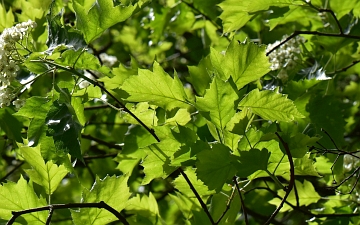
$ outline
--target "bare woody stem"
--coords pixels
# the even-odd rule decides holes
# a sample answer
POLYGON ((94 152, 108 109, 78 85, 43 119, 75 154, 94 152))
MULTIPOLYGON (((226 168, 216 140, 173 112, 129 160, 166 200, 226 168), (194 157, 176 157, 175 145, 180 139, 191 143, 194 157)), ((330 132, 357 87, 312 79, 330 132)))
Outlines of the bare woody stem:
POLYGON ((184 177, 190 188, 191 189, 198 200, 201 206, 208 217, 212 225, 216 225, 216 224, 211 215, 206 205, 198 193, 188 177, 185 173, 181 168, 178 168, 178 170, 182 175, 184 177))
MULTIPOLYGON (((52 211, 58 209, 80 208, 100 208, 105 209, 110 212, 115 216, 125 225, 129 225, 129 224, 125 218, 116 210, 101 200, 100 202, 96 203, 77 203, 59 204, 55 204, 41 207, 35 208, 19 211, 14 211, 12 212, 13 216, 11 218, 6 224, 7 225, 11 225, 15 222, 16 218, 24 214, 25 214, 42 211, 49 210, 50 214, 52 214, 52 211)), ((47 221, 48 223, 50 217, 51 220, 51 215, 49 215, 47 221)))
POLYGON ((271 223, 271 222, 279 212, 280 210, 283 206, 286 201, 286 200, 294 186, 295 182, 295 178, 294 165, 291 153, 288 145, 281 137, 277 132, 275 132, 285 149, 289 162, 290 166, 290 179, 289 184, 285 189, 285 194, 281 201, 279 205, 269 218, 265 223, 264 225, 267 225, 271 223))
POLYGON ((150 128, 146 125, 134 114, 127 108, 126 107, 124 103, 123 103, 119 100, 104 87, 100 82, 96 81, 93 80, 85 76, 74 69, 69 67, 63 66, 50 61, 42 60, 31 60, 31 62, 40 62, 45 63, 60 69, 67 71, 76 75, 87 81, 92 84, 92 85, 97 86, 120 105, 124 111, 128 113, 142 126, 159 142, 160 142, 160 138, 156 135, 154 130, 150 128))

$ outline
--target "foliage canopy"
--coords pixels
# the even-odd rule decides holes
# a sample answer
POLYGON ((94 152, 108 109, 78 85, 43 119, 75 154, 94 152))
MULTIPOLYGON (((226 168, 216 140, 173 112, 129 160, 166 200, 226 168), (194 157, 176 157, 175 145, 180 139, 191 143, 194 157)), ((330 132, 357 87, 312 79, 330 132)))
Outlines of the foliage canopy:
POLYGON ((162 0, 158 1, 142 0, 92 0, 4 0, 0 6, 0 212, 0 224, 147 224, 319 224, 360 224, 359 210, 360 146, 360 89, 359 85, 360 63, 360 3, 356 1, 324 0, 162 0))

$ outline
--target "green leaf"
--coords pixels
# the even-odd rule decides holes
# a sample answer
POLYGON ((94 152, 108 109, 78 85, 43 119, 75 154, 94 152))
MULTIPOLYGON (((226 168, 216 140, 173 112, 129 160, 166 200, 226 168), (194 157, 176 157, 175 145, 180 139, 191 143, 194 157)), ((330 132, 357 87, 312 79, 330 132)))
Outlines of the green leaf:
POLYGON ((268 163, 271 153, 265 148, 260 151, 259 149, 252 149, 249 151, 241 151, 239 161, 240 159, 240 164, 238 170, 237 175, 244 178, 249 176, 253 173, 259 170, 267 170, 268 163))
POLYGON ((266 120, 279 121, 289 122, 294 120, 298 118, 303 118, 303 116, 296 108, 294 104, 291 100, 287 99, 286 95, 279 94, 272 91, 267 90, 263 91, 259 91, 258 89, 254 89, 254 90, 250 92, 240 101, 239 106, 242 110, 246 108, 255 114, 256 114, 266 120))
MULTIPOLYGON (((285 136, 283 139, 287 143, 290 150, 291 154, 293 158, 302 158, 308 151, 310 146, 314 145, 320 138, 314 137, 310 137, 304 134, 300 133, 296 133, 294 136, 288 137, 285 136)), ((284 154, 287 151, 283 150, 284 154)), ((281 148, 283 149, 283 146, 281 145, 282 146, 281 148)))
POLYGON ((107 29, 116 24, 125 20, 131 16, 133 12, 136 8, 134 5, 126 6, 119 5, 114 7, 113 0, 96 0, 89 10, 85 5, 85 0, 77 0, 73 2, 73 6, 76 14, 77 27, 84 35, 86 43, 90 43, 97 38, 107 29))
POLYGON ((18 119, 14 116, 9 108, 0 108, 0 128, 7 134, 9 139, 14 140, 17 142, 22 142, 22 138, 21 133, 22 125, 18 119))
POLYGON ((212 82, 209 89, 205 93, 204 97, 196 97, 196 107, 201 111, 203 116, 208 120, 212 122, 216 127, 222 131, 225 127, 225 126, 230 120, 236 112, 236 101, 238 100, 238 96, 231 84, 231 80, 227 81, 226 82, 217 77, 215 77, 212 82))
POLYGON ((27 99, 26 98, 26 102, 24 106, 20 108, 20 110, 13 115, 19 116, 22 116, 28 118, 32 118, 45 119, 46 116, 49 110, 52 103, 49 98, 36 96, 34 96, 27 99))
POLYGON ((220 16, 223 22, 224 32, 225 33, 240 29, 242 27, 252 18, 254 14, 260 11, 268 10, 270 6, 285 7, 293 4, 294 0, 264 0, 244 1, 230 0, 226 0, 219 4, 223 11, 220 16))
POLYGON ((157 62, 154 62, 153 69, 153 73, 149 70, 145 69, 139 69, 138 75, 132 76, 125 81, 121 89, 127 92, 129 96, 126 98, 128 101, 139 102, 149 102, 149 104, 153 104, 164 108, 170 110, 177 107, 182 108, 187 108, 190 103, 188 102, 187 97, 182 84, 176 74, 175 74, 173 79, 167 74, 157 62))
POLYGON ((105 66, 101 66, 100 62, 98 58, 92 54, 88 52, 83 49, 73 50, 74 49, 69 49, 62 53, 60 58, 56 59, 55 62, 61 65, 68 66, 78 69, 85 70, 95 70, 100 72, 106 75, 110 73, 110 69, 109 68, 105 66))
POLYGON ((356 4, 359 2, 350 0, 345 0, 343 1, 333 1, 329 2, 330 6, 330 7, 334 12, 335 13, 338 20, 339 20, 345 15, 349 13, 354 9, 356 9, 356 4))
POLYGON ((161 218, 157 201, 153 194, 150 191, 149 196, 136 194, 136 196, 128 200, 126 208, 125 208, 128 213, 133 215, 135 215, 126 220, 131 224, 143 224, 145 221, 149 223, 145 223, 146 224, 157 224, 156 222, 161 218), (142 220, 143 223, 138 222, 142 220), (133 223, 131 223, 131 220, 133 220, 133 223))
POLYGON ((6 12, 6 8, 1 3, 0 8, 0 32, 1 32, 6 28, 7 28, 11 27, 14 23, 15 22, 13 13, 11 8, 8 9, 8 12, 6 12))
MULTIPOLYGON (((200 196, 205 200, 211 195, 215 193, 214 191, 210 191, 208 187, 200 180, 196 177, 195 169, 188 167, 187 167, 184 172, 187 176, 194 187, 200 196)), ((175 188, 183 194, 190 198, 194 198, 196 197, 194 193, 190 188, 189 185, 183 176, 181 174, 174 180, 175 188)))
MULTIPOLYGON (((321 198, 321 197, 316 191, 310 181, 304 180, 303 184, 299 181, 295 180, 296 190, 297 190, 297 194, 299 201, 299 206, 307 206, 313 203, 317 203, 321 198)), ((289 197, 288 195, 287 201, 293 205, 297 205, 296 199, 297 199, 294 188, 291 190, 289 197)), ((268 202, 270 203, 277 206, 281 203, 281 199, 275 198, 268 202)), ((280 211, 281 212, 285 212, 293 209, 289 206, 290 205, 284 204, 280 211)), ((284 190, 278 190, 278 195, 282 197, 286 194, 284 190)))
POLYGON ((345 122, 343 114, 344 109, 344 105, 338 99, 333 96, 323 96, 320 94, 316 94, 315 97, 311 98, 309 102, 306 107, 306 109, 310 114, 310 118, 312 123, 316 125, 317 133, 324 136, 319 142, 328 148, 334 148, 334 146, 330 139, 326 135, 321 129, 325 130, 335 142, 338 146, 342 146, 344 143, 344 126, 345 122))
POLYGON ((78 121, 75 114, 74 116, 71 111, 65 103, 61 103, 60 104, 58 100, 53 103, 46 117, 46 123, 48 127, 47 132, 47 136, 53 137, 54 142, 56 150, 61 154, 68 153, 77 158, 82 160, 82 156, 80 148, 80 138, 81 126, 78 121))
POLYGON ((197 168, 197 177, 204 182, 204 184, 208 186, 210 190, 214 190, 214 188, 216 192, 219 192, 227 180, 232 178, 235 174, 236 170, 232 162, 234 160, 230 154, 230 149, 224 145, 220 144, 213 144, 211 150, 205 150, 197 154, 198 160, 196 164, 197 168))
POLYGON ((51 195, 57 188, 62 180, 68 172, 64 165, 59 166, 55 164, 51 161, 49 161, 45 164, 44 160, 41 155, 40 150, 40 144, 35 147, 20 146, 20 151, 22 156, 26 161, 26 162, 30 164, 33 169, 29 169, 25 170, 29 176, 31 180, 45 188, 46 194, 51 195))
POLYGON ((155 178, 159 178, 160 177, 165 178, 173 172, 177 168, 170 165, 175 152, 180 148, 181 144, 174 137, 171 130, 167 125, 162 127, 154 127, 154 130, 161 140, 161 142, 152 144, 144 149, 147 155, 142 164, 144 168, 145 177, 142 182, 143 185, 147 184, 155 178))
POLYGON ((156 142, 152 135, 148 132, 141 126, 137 126, 129 130, 128 135, 125 136, 124 141, 124 147, 121 153, 120 152, 114 160, 120 163, 117 167, 121 172, 130 174, 134 168, 143 158, 145 158, 146 154, 143 148, 152 144, 156 142))
POLYGON ((62 15, 61 14, 53 15, 53 6, 51 6, 50 12, 47 16, 48 27, 48 31, 47 46, 49 47, 46 52, 48 53, 52 53, 57 47, 61 47, 65 46, 68 48, 73 48, 77 50, 77 49, 82 48, 86 46, 86 44, 81 34, 77 33, 75 30, 71 31, 70 31, 69 27, 65 26, 61 24, 62 15))
POLYGON ((213 67, 209 56, 206 57, 200 60, 199 64, 196 66, 188 66, 188 71, 189 69, 190 76, 185 77, 193 86, 198 95, 203 96, 205 93, 206 89, 208 89, 214 75, 208 70, 213 67))
POLYGON ((320 24, 318 25, 322 25, 318 14, 317 11, 305 7, 294 5, 290 5, 288 11, 286 12, 280 17, 269 19, 269 22, 270 30, 273 30, 276 26, 293 22, 299 23, 305 27, 306 26, 312 25, 314 30, 315 29, 316 29, 315 25, 320 24))
MULTIPOLYGON (((21 175, 20 178, 16 184, 10 181, 1 185, 0 186, 0 196, 1 200, 0 209, 0 218, 8 220, 13 216, 12 212, 15 211, 27 210, 33 208, 41 207, 48 205, 45 199, 41 197, 39 198, 34 191, 33 187, 31 182, 27 183, 27 182, 21 175)), ((27 224, 41 225, 45 224, 48 213, 49 212, 43 211, 24 214, 21 216, 26 220, 27 224)))
MULTIPOLYGON (((246 85, 258 79, 263 76, 270 71, 270 64, 268 59, 265 53, 265 46, 258 45, 254 43, 246 41, 242 43, 238 43, 235 39, 233 39, 227 49, 225 54, 219 52, 211 47, 209 57, 212 65, 212 69, 207 67, 206 69, 208 73, 212 73, 212 75, 218 75, 221 79, 226 80, 231 76, 233 80, 236 85, 237 89, 240 89, 246 85)), ((201 67, 196 70, 192 70, 198 73, 202 71, 201 67)), ((204 64, 209 60, 205 58, 204 64)), ((202 75, 203 78, 206 75, 202 75)), ((207 85, 207 82, 203 83, 207 85)))
MULTIPOLYGON (((131 194, 127 185, 127 182, 129 177, 128 175, 124 175, 119 177, 113 176, 110 177, 108 176, 101 180, 97 177, 95 182, 90 191, 84 188, 81 202, 86 203, 93 203, 103 201, 114 209, 119 212, 125 208, 127 201, 131 194)), ((118 219, 114 215, 105 209, 97 208, 83 208, 78 211, 71 211, 72 216, 74 224, 78 225, 87 224, 100 225, 107 224, 118 219)))

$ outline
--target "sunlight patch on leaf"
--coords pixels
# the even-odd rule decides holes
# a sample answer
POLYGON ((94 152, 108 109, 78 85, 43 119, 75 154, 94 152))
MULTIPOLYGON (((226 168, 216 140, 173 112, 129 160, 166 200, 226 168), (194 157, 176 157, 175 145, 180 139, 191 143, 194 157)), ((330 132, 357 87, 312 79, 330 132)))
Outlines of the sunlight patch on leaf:
POLYGON ((119 5, 114 7, 112 0, 98 0, 92 5, 90 9, 84 6, 84 2, 77 0, 73 2, 73 5, 76 15, 77 28, 82 32, 83 32, 86 43, 90 43, 98 37, 107 29, 116 24, 125 20, 131 16, 133 12, 136 8, 134 5, 124 6, 119 5))
POLYGON ((289 98, 288 100, 286 95, 279 94, 268 90, 262 91, 257 90, 259 89, 255 89, 250 92, 240 101, 239 106, 240 109, 244 109, 246 108, 250 110, 254 113, 266 120, 279 121, 289 122, 294 120, 298 118, 302 118, 304 117, 297 109, 293 102, 289 98))
MULTIPOLYGON (((295 179, 295 183, 298 196, 299 200, 299 206, 308 206, 313 203, 317 203, 320 199, 321 197, 316 191, 310 181, 304 180, 303 184, 299 181, 295 179)), ((295 192, 293 188, 288 197, 287 200, 289 202, 293 205, 297 205, 295 192)), ((275 198, 268 202, 271 204, 277 206, 281 203, 281 199, 275 198)), ((290 205, 284 204, 280 211, 281 212, 285 212, 290 210, 294 210, 289 206, 290 205)), ((278 190, 278 195, 282 197, 286 194, 284 190, 278 190)))
POLYGON ((30 164, 33 169, 27 169, 25 170, 28 175, 32 181, 42 186, 45 190, 47 195, 51 195, 57 188, 62 180, 67 174, 69 172, 63 164, 59 166, 55 164, 51 161, 49 161, 45 164, 44 160, 41 155, 40 150, 40 144, 35 147, 20 146, 20 151, 22 156, 26 161, 26 162, 30 164))
MULTIPOLYGON (((123 175, 119 177, 113 176, 108 176, 101 180, 97 177, 95 182, 90 190, 84 189, 81 202, 86 203, 91 203, 103 201, 114 209, 119 212, 126 207, 126 203, 131 194, 129 191, 129 188, 127 184, 129 177, 128 175, 123 175)), ((83 208, 77 211, 73 210, 71 212, 74 224, 78 225, 83 224, 89 224, 98 225, 107 224, 118 219, 114 215, 105 209, 97 208, 83 208)))
POLYGON ((182 108, 187 108, 190 104, 187 99, 187 97, 182 84, 176 73, 175 72, 174 79, 170 77, 157 62, 154 62, 153 71, 145 69, 139 69, 138 75, 132 76, 125 81, 121 89, 127 92, 129 96, 126 99, 133 102, 149 102, 149 104, 153 104, 164 108, 170 110, 177 107, 182 108))
MULTIPOLYGON (((12 215, 12 211, 18 211, 25 210, 33 208, 40 207, 47 205, 47 203, 45 199, 41 197, 39 198, 34 191, 32 183, 30 181, 29 183, 21 176, 17 183, 14 183, 10 181, 1 185, 0 186, 0 197, 1 201, 0 208, 0 218, 2 219, 9 220, 12 215)), ((41 225, 45 224, 48 212, 44 211, 39 211, 41 212, 36 212, 22 215, 28 224, 41 225)))

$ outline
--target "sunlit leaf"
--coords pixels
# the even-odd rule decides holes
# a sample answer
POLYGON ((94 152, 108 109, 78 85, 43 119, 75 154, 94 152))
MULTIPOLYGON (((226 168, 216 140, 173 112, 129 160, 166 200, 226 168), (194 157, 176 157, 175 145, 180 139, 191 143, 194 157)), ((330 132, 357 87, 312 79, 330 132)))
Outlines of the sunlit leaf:
MULTIPOLYGON (((93 203, 103 201, 114 209, 119 212, 126 207, 126 203, 131 194, 127 185, 128 178, 127 174, 119 177, 113 176, 108 176, 101 180, 97 177, 94 184, 90 190, 84 189, 82 196, 82 202, 87 203, 93 203)), ((72 216, 74 224, 78 225, 83 224, 99 224, 97 225, 107 224, 118 219, 114 215, 105 209, 95 208, 83 208, 78 211, 71 211, 72 216)))
POLYGON ((73 2, 74 9, 76 13, 77 23, 77 28, 83 32, 86 42, 89 43, 98 37, 107 29, 116 24, 125 20, 131 16, 136 7, 132 5, 127 6, 123 6, 119 5, 114 7, 113 1, 109 0, 98 0, 92 5, 90 9, 84 6, 84 1, 78 0, 73 2))
MULTIPOLYGON (((297 194, 295 194, 295 190, 293 188, 289 195, 287 199, 287 201, 294 205, 297 205, 297 198, 299 201, 299 206, 307 206, 313 203, 316 203, 320 200, 321 196, 315 191, 314 187, 311 183, 311 182, 306 180, 305 179, 303 183, 299 182, 301 181, 295 180, 295 182, 297 194)), ((277 206, 281 203, 281 199, 275 198, 273 200, 269 201, 269 203, 277 206)), ((281 212, 285 212, 293 209, 289 206, 290 205, 284 204, 280 211, 281 212)), ((279 196, 284 196, 285 192, 284 190, 279 190, 278 193, 279 196)))
POLYGON ((199 110, 203 112, 204 117, 213 123, 218 129, 223 130, 231 118, 235 114, 236 106, 236 102, 238 99, 237 93, 232 86, 230 81, 225 82, 219 78, 215 77, 212 82, 209 89, 205 93, 204 97, 196 97, 196 106, 199 110))
POLYGON ((184 108, 188 107, 189 103, 182 84, 178 77, 171 78, 160 66, 156 61, 153 66, 153 73, 149 70, 145 69, 139 69, 138 75, 130 77, 126 80, 121 88, 122 89, 127 92, 129 96, 127 98, 128 101, 142 102, 149 102, 150 104, 154 104, 164 108, 170 110, 177 107, 184 108))
MULTIPOLYGON (((17 183, 14 183, 10 181, 4 184, 0 185, 0 195, 1 199, 0 210, 0 218, 8 220, 11 218, 13 211, 18 211, 25 210, 33 208, 40 207, 47 205, 47 203, 45 199, 41 197, 39 198, 34 191, 32 183, 30 181, 29 183, 21 176, 17 183)), ((23 215, 24 219, 29 223, 37 225, 45 224, 48 212, 44 211, 35 212, 23 215)))
POLYGON ((262 91, 257 90, 259 89, 255 89, 250 92, 240 101, 239 106, 240 109, 245 109, 245 108, 267 120, 288 122, 294 120, 298 118, 303 118, 303 116, 296 108, 293 102, 283 95, 268 90, 262 91))
POLYGON ((230 179, 234 176, 236 171, 235 167, 232 163, 233 159, 230 154, 231 150, 227 147, 223 145, 219 144, 213 145, 211 150, 207 150, 203 151, 198 154, 198 161, 196 164, 197 168, 196 173, 198 178, 204 182, 204 184, 208 186, 210 190, 216 190, 216 192, 219 192, 224 184, 225 184, 226 180, 230 179))
POLYGON ((46 193, 51 195, 55 191, 62 180, 69 171, 65 168, 64 164, 59 166, 55 164, 51 161, 45 163, 40 153, 40 145, 37 145, 37 147, 33 147, 21 146, 20 151, 22 156, 26 161, 26 162, 30 164, 33 169, 27 169, 26 172, 28 174, 32 181, 40 185, 45 189, 46 193))

